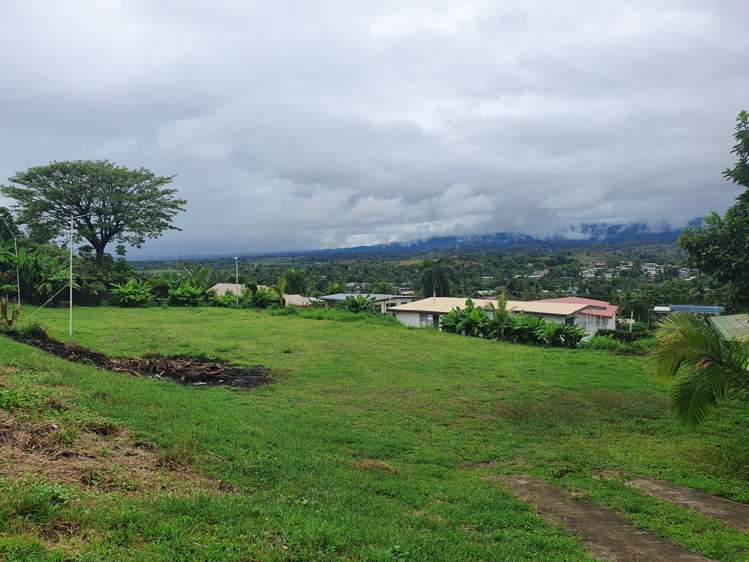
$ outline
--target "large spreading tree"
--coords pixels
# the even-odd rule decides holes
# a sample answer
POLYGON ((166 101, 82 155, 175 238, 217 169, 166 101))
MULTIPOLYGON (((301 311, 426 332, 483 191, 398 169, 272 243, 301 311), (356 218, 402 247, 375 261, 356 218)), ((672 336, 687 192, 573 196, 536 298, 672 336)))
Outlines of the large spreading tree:
POLYGON ((130 169, 106 161, 76 161, 56 162, 28 169, 9 178, 10 184, 1 187, 2 194, 16 200, 17 221, 33 230, 48 232, 53 236, 62 235, 69 227, 72 216, 75 231, 94 248, 97 262, 102 265, 107 248, 111 243, 141 247, 147 239, 158 238, 165 230, 180 230, 172 224, 174 217, 184 209, 185 201, 176 197, 176 190, 168 187, 174 176, 158 176, 148 169, 130 169))
POLYGON ((717 213, 713 212, 706 218, 702 227, 695 229, 687 229, 680 238, 680 244, 688 253, 689 266, 696 268, 731 289, 732 307, 738 310, 749 310, 749 113, 742 111, 738 116, 734 137, 736 142, 731 152, 738 158, 736 164, 723 172, 723 176, 743 189, 736 202, 722 217, 717 213))

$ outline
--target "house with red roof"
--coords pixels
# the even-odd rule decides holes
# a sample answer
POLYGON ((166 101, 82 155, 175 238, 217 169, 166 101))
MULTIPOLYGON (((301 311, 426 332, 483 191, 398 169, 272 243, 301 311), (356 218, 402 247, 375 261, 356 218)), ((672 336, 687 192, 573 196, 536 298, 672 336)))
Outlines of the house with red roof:
POLYGON ((577 315, 576 325, 584 328, 589 335, 595 335, 599 329, 616 329, 616 317, 619 307, 610 303, 603 301, 578 297, 563 297, 559 298, 545 299, 541 302, 556 302, 561 303, 587 305, 587 308, 580 311, 577 315))

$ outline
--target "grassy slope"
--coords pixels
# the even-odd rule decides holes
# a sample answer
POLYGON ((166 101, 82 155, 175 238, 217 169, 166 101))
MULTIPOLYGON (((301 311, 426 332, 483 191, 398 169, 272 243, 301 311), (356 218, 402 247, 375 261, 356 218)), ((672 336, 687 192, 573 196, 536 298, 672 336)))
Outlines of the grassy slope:
MULTIPOLYGON (((639 524, 716 559, 737 560, 749 557, 749 537, 613 482, 593 478, 598 469, 616 469, 663 478, 749 502, 746 446, 740 437, 748 416, 737 408, 725 408, 698 432, 679 427, 668 414, 666 395, 643 374, 642 359, 589 351, 543 349, 496 343, 369 322, 329 322, 222 309, 81 309, 76 310, 77 342, 114 355, 204 352, 245 364, 261 363, 279 370, 276 384, 247 392, 190 388, 72 365, 11 342, 0 339, 0 363, 15 363, 23 367, 14 377, 67 388, 74 404, 127 424, 165 447, 180 441, 197 444, 199 469, 238 485, 242 494, 180 498, 166 495, 134 499, 111 495, 98 499, 89 515, 76 515, 96 539, 76 548, 94 558, 152 559, 299 559, 565 560, 586 559, 575 539, 535 517, 532 511, 500 490, 487 476, 511 472, 531 472, 583 493, 628 515, 639 524), (395 467, 400 473, 358 469, 355 462, 374 458, 395 467)), ((65 312, 44 311, 42 320, 60 340, 66 335, 65 312)), ((7 553, 32 548, 33 538, 6 531, 2 544, 7 553)))

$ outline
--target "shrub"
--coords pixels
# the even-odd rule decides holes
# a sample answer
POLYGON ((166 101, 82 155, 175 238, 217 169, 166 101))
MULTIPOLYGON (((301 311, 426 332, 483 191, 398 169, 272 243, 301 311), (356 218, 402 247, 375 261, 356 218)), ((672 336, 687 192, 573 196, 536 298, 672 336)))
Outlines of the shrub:
POLYGON ((651 338, 638 340, 631 342, 622 342, 608 335, 596 335, 588 341, 584 343, 583 347, 590 349, 604 350, 616 353, 629 354, 644 355, 653 348, 655 344, 655 340, 651 338))
POLYGON ((472 300, 468 298, 465 303, 465 307, 461 309, 457 307, 442 317, 440 325, 444 331, 471 336, 481 336, 486 337, 489 331, 488 327, 491 319, 488 313, 482 308, 476 308, 472 300))
POLYGON ((252 305, 258 308, 267 308, 274 304, 280 304, 278 295, 272 290, 262 287, 257 287, 252 295, 251 302, 252 305))
POLYGON ((214 306, 223 307, 236 307, 237 301, 236 296, 231 290, 227 290, 223 295, 218 295, 214 293, 210 292, 208 295, 208 299, 210 303, 214 306))
POLYGON ((578 346, 586 334, 585 330, 577 326, 564 324, 555 322, 543 322, 545 323, 536 330, 536 335, 539 341, 547 345, 557 347, 568 347, 573 348, 578 346))
POLYGON ((110 293, 114 304, 125 307, 135 307, 145 305, 151 297, 150 287, 147 282, 137 279, 131 279, 123 284, 112 284, 110 293))
POLYGON ((12 328, 13 335, 14 333, 19 339, 26 340, 39 340, 43 341, 49 339, 49 335, 43 326, 36 322, 23 322, 16 325, 12 328))
POLYGON ((536 344, 540 344, 544 343, 537 333, 544 327, 545 321, 541 318, 535 316, 524 314, 518 314, 510 318, 508 339, 517 343, 536 344))
POLYGON ((625 347, 625 344, 608 335, 596 335, 586 342, 584 347, 590 349, 611 351, 620 352, 624 351, 625 347))
POLYGON ((596 335, 606 336, 625 343, 633 342, 641 339, 653 337, 653 333, 648 330, 639 330, 635 331, 633 325, 633 330, 629 332, 629 329, 618 329, 614 330, 608 329, 599 329, 596 335))
POLYGON ((353 313, 373 313, 377 312, 377 306, 374 300, 363 295, 350 295, 340 304, 343 309, 353 313))
POLYGON ((188 281, 183 281, 177 286, 169 290, 169 303, 173 305, 182 306, 198 306, 202 301, 205 295, 205 291, 201 288, 188 281))

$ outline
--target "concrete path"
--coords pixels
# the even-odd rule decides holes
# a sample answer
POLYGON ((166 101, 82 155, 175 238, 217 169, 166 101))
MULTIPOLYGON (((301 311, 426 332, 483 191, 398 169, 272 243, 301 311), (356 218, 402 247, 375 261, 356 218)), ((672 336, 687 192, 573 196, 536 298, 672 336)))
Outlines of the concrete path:
POLYGON ((499 477, 500 482, 510 491, 522 499, 535 505, 540 515, 550 521, 563 526, 572 532, 581 536, 584 547, 597 559, 626 562, 703 562, 708 559, 647 531, 638 528, 630 521, 609 508, 601 506, 585 499, 575 499, 566 491, 537 478, 526 476, 499 477))
POLYGON ((740 530, 749 531, 749 505, 733 501, 728 499, 710 495, 690 488, 678 486, 665 481, 639 477, 628 480, 627 484, 645 492, 650 495, 690 508, 705 516, 716 518, 740 530))

